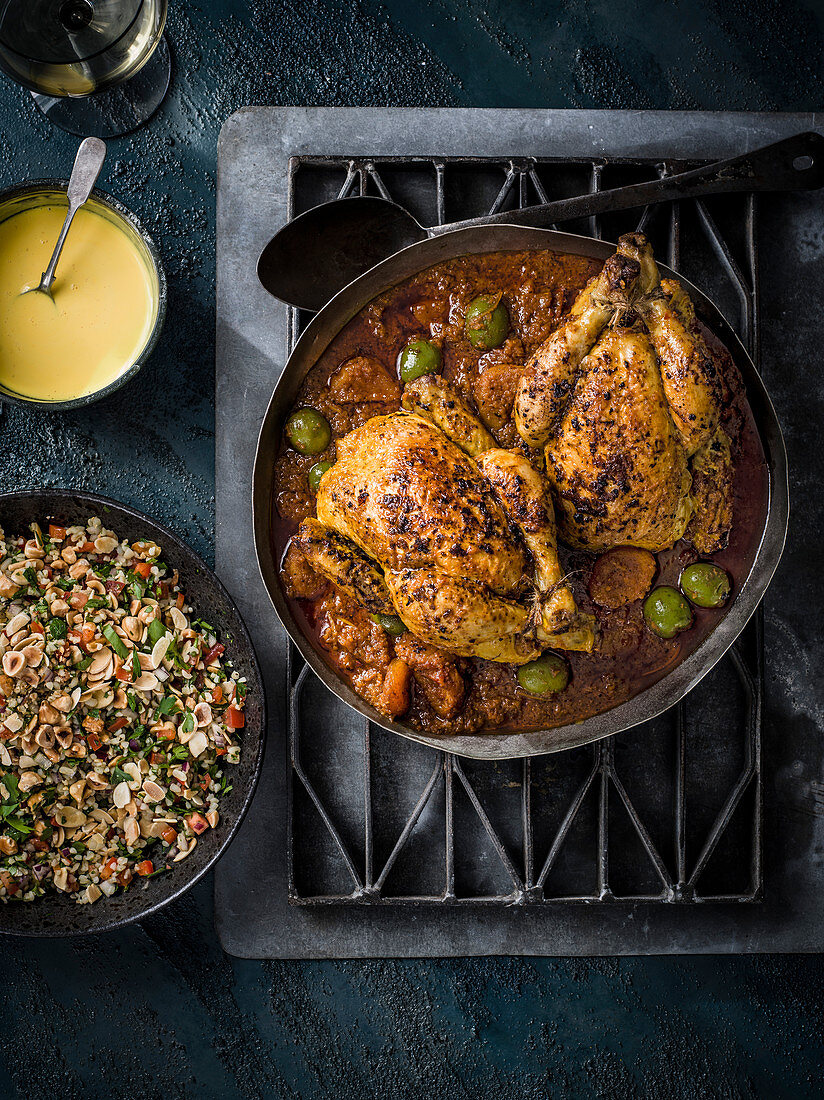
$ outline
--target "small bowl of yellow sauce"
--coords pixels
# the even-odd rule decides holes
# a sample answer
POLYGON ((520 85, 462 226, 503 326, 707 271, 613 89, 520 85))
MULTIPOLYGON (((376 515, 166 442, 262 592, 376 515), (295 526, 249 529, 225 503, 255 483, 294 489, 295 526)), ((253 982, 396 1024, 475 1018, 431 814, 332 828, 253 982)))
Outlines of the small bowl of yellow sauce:
POLYGON ((46 294, 24 292, 37 286, 47 265, 67 212, 66 182, 46 180, 27 183, 0 193, 0 398, 61 410, 88 404, 114 391, 135 375, 153 348, 162 326, 167 296, 165 275, 156 247, 135 216, 117 200, 97 190, 75 216, 59 262, 50 300, 46 294))

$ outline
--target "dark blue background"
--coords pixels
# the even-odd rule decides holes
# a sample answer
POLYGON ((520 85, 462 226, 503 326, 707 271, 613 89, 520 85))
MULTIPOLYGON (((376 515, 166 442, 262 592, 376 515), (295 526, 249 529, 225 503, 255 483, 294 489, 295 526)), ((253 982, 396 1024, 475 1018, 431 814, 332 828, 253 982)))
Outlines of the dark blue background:
MULTIPOLYGON (((7 941, 0 945, 3 1012, 0 1016, 0 1096, 260 1096, 681 1096, 821 1095, 822 1022, 820 958, 742 958, 296 963, 247 963, 223 956, 213 932, 210 881, 161 915, 106 938, 67 943, 7 941)), ((56 416, 5 408, 0 426, 0 486, 67 485, 99 490, 149 511, 172 525, 208 558, 213 557, 213 453, 214 203, 216 143, 221 123, 245 104, 436 105, 810 110, 821 104, 824 12, 816 2, 575 0, 551 5, 519 0, 270 0, 171 0, 169 35, 176 63, 171 94, 148 128, 112 143, 100 185, 118 195, 144 220, 160 245, 171 281, 169 312, 160 347, 139 378, 119 394, 85 412, 56 416)), ((6 81, 0 84, 0 187, 30 176, 67 175, 77 141, 48 126, 21 90, 6 81)))

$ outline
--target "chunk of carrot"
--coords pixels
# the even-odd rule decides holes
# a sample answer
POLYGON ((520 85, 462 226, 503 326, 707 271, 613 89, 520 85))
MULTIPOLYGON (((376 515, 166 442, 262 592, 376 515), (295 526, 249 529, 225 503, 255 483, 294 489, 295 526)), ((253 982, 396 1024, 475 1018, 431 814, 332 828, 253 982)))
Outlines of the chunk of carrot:
POLYGON ((394 658, 388 665, 383 681, 382 698, 387 713, 392 717, 400 717, 408 711, 410 703, 410 692, 411 670, 405 661, 399 658, 394 658))

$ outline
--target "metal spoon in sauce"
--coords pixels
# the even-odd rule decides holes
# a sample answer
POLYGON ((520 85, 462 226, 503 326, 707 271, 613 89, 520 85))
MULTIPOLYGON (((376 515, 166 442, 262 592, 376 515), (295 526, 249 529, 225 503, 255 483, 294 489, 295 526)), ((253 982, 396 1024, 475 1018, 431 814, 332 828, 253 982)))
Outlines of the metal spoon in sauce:
POLYGON ((285 225, 261 252, 256 269, 261 283, 276 298, 305 310, 318 311, 343 287, 376 264, 404 248, 425 239, 472 226, 500 224, 542 226, 681 199, 720 193, 801 190, 824 186, 824 136, 809 131, 726 161, 643 183, 561 199, 549 203, 426 228, 405 209, 388 199, 368 196, 339 199, 310 209, 285 225))
POLYGON ((87 202, 102 167, 106 153, 106 144, 97 137, 89 137, 82 141, 78 150, 67 189, 68 211, 46 271, 42 273, 39 286, 27 289, 24 293, 42 293, 53 300, 51 288, 55 278, 56 268, 70 228, 77 211, 87 202))

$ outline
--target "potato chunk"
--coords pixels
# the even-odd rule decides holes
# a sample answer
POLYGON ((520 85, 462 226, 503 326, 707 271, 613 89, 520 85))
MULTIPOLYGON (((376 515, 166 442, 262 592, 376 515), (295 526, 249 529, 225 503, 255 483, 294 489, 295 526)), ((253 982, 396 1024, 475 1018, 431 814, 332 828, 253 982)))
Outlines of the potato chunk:
POLYGON ((600 606, 609 609, 615 609, 644 597, 650 589, 657 567, 655 556, 647 550, 629 546, 619 546, 608 551, 596 559, 589 582, 588 590, 593 601, 600 606))

